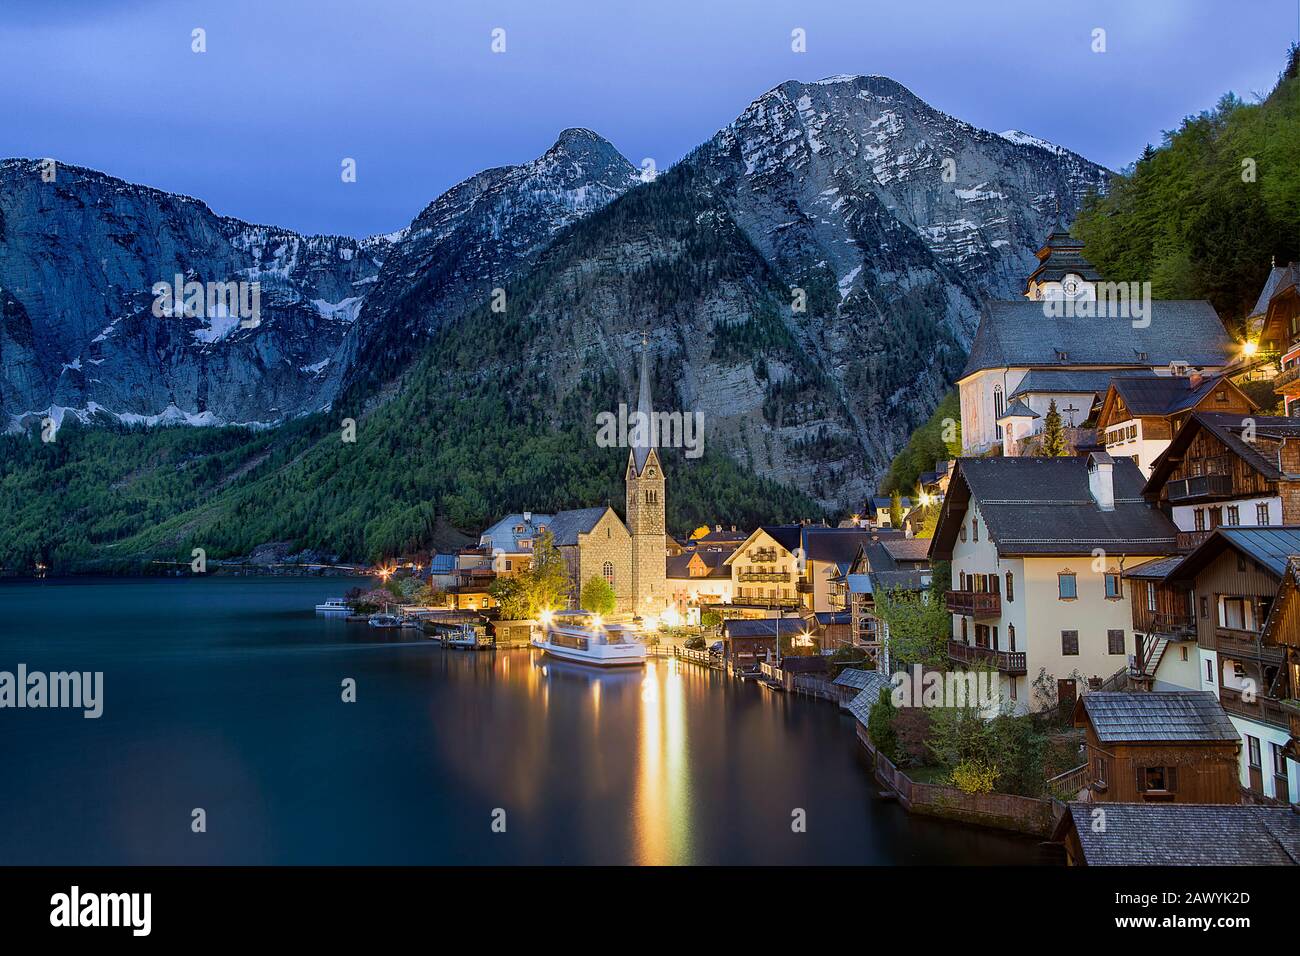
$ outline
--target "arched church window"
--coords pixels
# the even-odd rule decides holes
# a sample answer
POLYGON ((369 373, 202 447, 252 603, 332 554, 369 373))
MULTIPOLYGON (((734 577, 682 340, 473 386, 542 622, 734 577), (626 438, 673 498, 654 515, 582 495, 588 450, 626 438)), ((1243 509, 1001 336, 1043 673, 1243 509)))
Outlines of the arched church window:
POLYGON ((604 579, 612 586, 614 583, 614 567, 612 562, 607 561, 603 563, 602 572, 604 579))

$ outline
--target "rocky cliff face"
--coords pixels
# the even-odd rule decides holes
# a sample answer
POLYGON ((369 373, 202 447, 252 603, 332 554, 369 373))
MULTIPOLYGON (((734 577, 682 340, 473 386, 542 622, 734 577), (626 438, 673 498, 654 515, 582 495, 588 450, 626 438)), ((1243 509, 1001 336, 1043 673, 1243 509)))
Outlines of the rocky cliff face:
MULTIPOLYGON (((476 375, 495 375, 558 424, 593 393, 590 383, 612 368, 624 370, 619 392, 630 396, 637 348, 647 329, 656 359, 659 407, 703 414, 708 442, 760 474, 807 491, 831 508, 850 506, 872 491, 890 457, 949 387, 974 332, 980 298, 1021 295, 1036 249, 1060 213, 1069 218, 1088 189, 1105 187, 1106 171, 1062 149, 979 130, 932 109, 898 84, 878 76, 783 84, 756 100, 743 114, 657 181, 631 192, 559 237, 527 275, 506 317, 477 314, 470 318, 480 350, 476 375)), ((453 377, 466 355, 452 350, 439 373, 453 377)))
POLYGON ((630 395, 636 348, 648 331, 655 358, 658 404, 666 410, 700 411, 709 443, 758 473, 806 490, 831 507, 851 505, 872 489, 889 458, 952 382, 974 331, 980 298, 1019 295, 1037 247, 1057 218, 1070 219, 1087 190, 1105 188, 1106 172, 1075 154, 1017 131, 988 133, 934 110, 897 83, 882 77, 838 77, 815 83, 786 82, 760 97, 735 120, 652 184, 640 184, 634 169, 609 143, 587 130, 566 130, 548 153, 529 163, 480 172, 436 199, 399 233, 367 240, 302 235, 216 216, 199 201, 127 184, 88 170, 62 167, 55 183, 42 182, 40 164, 19 160, 0 162, 0 411, 19 423, 52 406, 140 421, 275 422, 330 406, 356 415, 427 346, 446 352, 432 363, 440 382, 495 380, 534 419, 572 424, 617 394, 630 395), (221 313, 157 319, 150 288, 179 274, 188 279, 261 282, 262 323, 249 329, 221 313), (494 289, 507 289, 505 313, 489 307, 494 289))

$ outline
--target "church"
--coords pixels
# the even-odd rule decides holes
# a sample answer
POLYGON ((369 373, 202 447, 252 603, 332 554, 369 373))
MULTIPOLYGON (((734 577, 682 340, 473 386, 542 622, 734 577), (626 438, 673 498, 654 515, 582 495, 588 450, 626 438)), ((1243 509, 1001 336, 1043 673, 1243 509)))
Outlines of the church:
POLYGON ((985 302, 965 368, 958 379, 963 455, 980 455, 1014 437, 1021 438, 1040 432, 1050 405, 1054 401, 1066 427, 1084 425, 1096 400, 1105 394, 1112 378, 1128 374, 1187 375, 1216 373, 1234 361, 1233 344, 1214 308, 1206 301, 1151 301, 1150 314, 1141 321, 1119 316, 1093 316, 1090 309, 1054 309, 1063 299, 1076 303, 1096 303, 1102 278, 1083 255, 1083 244, 1058 224, 1035 255, 1039 263, 1026 281, 1023 299, 985 302))
MULTIPOLYGON (((581 586, 593 576, 603 577, 615 591, 618 615, 659 616, 669 604, 666 577, 666 481, 652 433, 640 429, 627 455, 625 521, 609 506, 563 511, 548 515, 526 512, 507 515, 482 533, 479 544, 493 555, 493 568, 500 576, 519 572, 529 564, 534 543, 543 532, 549 531, 568 569, 571 586, 571 606, 579 607, 581 586)), ((637 405, 643 421, 653 420, 648 346, 643 342, 637 405)))

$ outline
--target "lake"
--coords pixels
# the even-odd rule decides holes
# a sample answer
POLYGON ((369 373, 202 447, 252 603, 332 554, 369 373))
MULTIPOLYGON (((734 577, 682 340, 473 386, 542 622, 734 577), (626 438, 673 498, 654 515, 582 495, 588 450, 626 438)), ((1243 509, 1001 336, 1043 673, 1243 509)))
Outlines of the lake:
POLYGON ((547 659, 532 650, 471 653, 446 649, 409 631, 384 631, 315 616, 312 607, 358 583, 341 579, 212 577, 195 579, 102 579, 0 582, 0 671, 103 671, 102 717, 88 720, 76 709, 0 709, 0 864, 828 864, 1035 863, 1036 841, 907 815, 896 804, 880 799, 847 715, 828 702, 775 694, 695 666, 659 658, 640 671, 603 672, 547 659), (342 682, 356 681, 356 702, 343 702, 342 682), (196 807, 206 814, 206 832, 191 831, 196 807), (807 832, 791 832, 795 811, 804 811, 807 832))

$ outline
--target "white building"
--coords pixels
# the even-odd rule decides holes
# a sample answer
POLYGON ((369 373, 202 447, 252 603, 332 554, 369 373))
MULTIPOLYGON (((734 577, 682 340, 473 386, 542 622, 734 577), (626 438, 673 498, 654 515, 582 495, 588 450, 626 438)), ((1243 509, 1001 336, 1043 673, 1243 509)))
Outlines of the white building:
POLYGON ((1144 479, 1131 461, 1114 462, 1102 452, 1087 457, 959 459, 931 547, 931 560, 951 560, 952 589, 946 598, 953 623, 948 657, 956 665, 988 664, 999 672, 1002 697, 1021 712, 1041 709, 1047 701, 1034 693, 1035 681, 1065 701, 1081 693, 1080 680, 1106 679, 1126 667, 1133 643, 1131 608, 1120 578, 1125 569, 1174 552, 1176 530, 1169 520, 1140 497, 1144 479))
POLYGON ((1039 267, 1027 280, 1024 300, 985 302, 966 366, 958 379, 964 454, 980 454, 1005 441, 1003 418, 1017 401, 1038 418, 1022 416, 1015 424, 1029 427, 1028 435, 1037 434, 1053 400, 1066 426, 1081 426, 1088 420, 1093 405, 1115 375, 1133 371, 1168 375, 1218 371, 1232 359, 1232 343, 1212 306, 1206 301, 1150 301, 1148 314, 1140 316, 1099 315, 1080 303, 1096 304, 1099 276, 1081 255, 1082 245, 1060 229, 1052 233, 1038 253, 1039 267))

